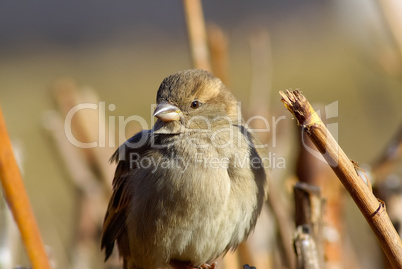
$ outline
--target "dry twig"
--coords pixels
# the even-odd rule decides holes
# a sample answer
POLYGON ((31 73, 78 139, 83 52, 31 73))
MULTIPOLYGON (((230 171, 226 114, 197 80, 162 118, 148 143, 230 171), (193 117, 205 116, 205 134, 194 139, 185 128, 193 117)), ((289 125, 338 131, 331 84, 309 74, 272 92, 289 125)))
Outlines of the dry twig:
POLYGON ((340 180, 355 202, 371 227, 388 259, 395 268, 402 268, 402 242, 391 222, 386 211, 385 204, 375 197, 367 185, 357 173, 354 165, 339 146, 335 139, 334 139, 307 100, 298 90, 290 92, 288 90, 287 93, 281 92, 282 101, 287 109, 294 115, 302 129, 311 139, 340 180))

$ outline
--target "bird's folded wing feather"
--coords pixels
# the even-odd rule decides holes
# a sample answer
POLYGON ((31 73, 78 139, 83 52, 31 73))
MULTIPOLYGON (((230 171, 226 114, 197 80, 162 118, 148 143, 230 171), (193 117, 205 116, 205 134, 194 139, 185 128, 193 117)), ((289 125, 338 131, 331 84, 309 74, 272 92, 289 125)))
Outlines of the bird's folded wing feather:
MULTIPOLYGON (((132 197, 132 196, 129 190, 126 186, 128 180, 134 180, 128 176, 132 174, 131 169, 135 169, 135 167, 129 167, 129 153, 144 150, 144 146, 146 145, 149 138, 150 131, 143 131, 138 133, 120 146, 112 156, 110 160, 112 162, 118 162, 113 181, 113 191, 104 220, 101 241, 101 249, 105 249, 105 260, 107 260, 112 253, 116 239, 126 232, 126 223, 127 209, 132 197), (144 138, 145 143, 137 144, 144 138)), ((120 255, 124 257, 125 256, 124 251, 129 249, 127 245, 126 247, 123 239, 119 244, 120 255)))

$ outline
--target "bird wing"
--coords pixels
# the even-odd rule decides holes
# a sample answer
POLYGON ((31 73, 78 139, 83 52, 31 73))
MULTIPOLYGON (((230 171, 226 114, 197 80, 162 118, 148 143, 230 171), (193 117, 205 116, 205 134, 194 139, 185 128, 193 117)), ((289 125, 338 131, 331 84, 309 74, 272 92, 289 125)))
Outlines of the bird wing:
POLYGON ((261 160, 263 166, 257 167, 251 167, 255 177, 259 182, 256 183, 263 185, 264 195, 264 200, 266 200, 268 196, 268 184, 269 170, 264 165, 264 160, 268 155, 267 147, 263 147, 261 142, 257 138, 254 133, 253 133, 248 129, 242 125, 234 125, 239 128, 241 132, 246 138, 249 142, 250 158, 258 156, 261 160))
POLYGON ((128 203, 128 198, 124 197, 122 194, 124 190, 124 182, 127 180, 119 176, 120 173, 117 173, 118 170, 121 170, 122 163, 120 162, 117 168, 115 177, 114 181, 118 181, 120 184, 114 190, 111 198, 109 202, 108 208, 106 213, 103 226, 101 242, 101 249, 105 249, 105 262, 109 257, 113 250, 115 241, 126 229, 125 225, 127 207, 128 203))
POLYGON ((127 233, 126 226, 126 221, 128 206, 132 198, 133 198, 130 191, 126 186, 128 181, 133 179, 129 176, 132 175, 132 169, 136 169, 136 167, 130 167, 129 158, 130 153, 135 152, 141 153, 146 148, 149 138, 150 131, 146 130, 138 133, 120 146, 112 156, 110 160, 112 162, 118 162, 113 181, 113 192, 109 202, 108 208, 105 216, 104 221, 101 239, 101 249, 105 249, 105 261, 108 259, 112 252, 114 247, 114 243, 119 237, 119 247, 120 255, 124 257, 129 250, 128 241, 123 239, 127 237, 123 235, 127 233), (144 139, 143 143, 139 143, 144 139))
POLYGON ((263 167, 263 169, 265 173, 263 181, 264 197, 264 201, 267 201, 268 195, 268 189, 269 185, 268 183, 270 175, 269 173, 270 171, 268 167, 264 167, 265 164, 263 159, 268 157, 268 151, 266 147, 260 147, 262 144, 256 137, 254 134, 250 133, 250 138, 252 142, 253 145, 251 153, 254 154, 258 155, 261 159, 263 167))

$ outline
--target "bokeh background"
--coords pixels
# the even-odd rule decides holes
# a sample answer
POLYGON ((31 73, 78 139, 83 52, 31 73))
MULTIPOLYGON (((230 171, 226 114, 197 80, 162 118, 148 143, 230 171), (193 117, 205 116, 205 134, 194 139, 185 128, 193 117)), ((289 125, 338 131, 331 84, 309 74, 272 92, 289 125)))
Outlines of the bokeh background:
MULTIPOLYGON (((67 170, 58 150, 45 127, 46 115, 58 107, 54 93, 54 83, 64 77, 73 81, 80 87, 89 87, 95 91, 100 101, 117 106, 114 112, 107 111, 107 116, 123 116, 138 115, 151 122, 150 105, 155 102, 156 91, 163 78, 177 71, 192 67, 182 1, 63 1, 38 0, 34 1, 3 1, 0 5, 0 103, 19 161, 30 200, 46 245, 56 268, 74 268, 73 249, 77 240, 77 225, 80 209, 80 195, 67 170)), ((228 84, 246 111, 251 110, 250 93, 254 69, 250 41, 252 37, 262 32, 268 37, 268 66, 265 102, 276 117, 286 116, 286 122, 295 125, 290 115, 282 105, 278 91, 288 89, 301 89, 311 103, 328 104, 338 101, 338 116, 331 121, 338 124, 338 140, 345 152, 360 164, 371 163, 377 159, 396 132, 402 121, 402 50, 389 24, 389 18, 379 1, 316 0, 254 1, 225 1, 203 1, 205 21, 220 26, 228 41, 228 84)), ((354 215, 348 220, 355 229, 348 236, 354 245, 361 268, 382 268, 381 254, 367 225, 354 205, 349 203, 344 215, 354 215)), ((3 251, 0 258, 10 269, 5 261, 12 260, 12 266, 29 264, 16 236, 13 248, 9 247, 6 238, 15 227, 7 221, 7 208, 2 206, 2 211, 3 248, 14 251, 3 251)), ((286 173, 291 175, 298 152, 297 142, 285 141, 286 173)), ((94 257, 93 269, 102 264, 103 256, 100 251, 94 257)), ((134 123, 126 127, 127 138, 139 127, 134 123)), ((297 137, 296 127, 284 130, 292 134, 291 138, 297 137)), ((275 180, 279 181, 287 176, 283 175, 275 180)))

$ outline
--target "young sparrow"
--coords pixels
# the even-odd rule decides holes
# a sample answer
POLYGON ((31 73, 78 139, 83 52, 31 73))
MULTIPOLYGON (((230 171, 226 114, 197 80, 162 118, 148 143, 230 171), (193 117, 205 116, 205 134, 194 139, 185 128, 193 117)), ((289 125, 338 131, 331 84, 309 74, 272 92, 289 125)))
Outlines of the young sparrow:
POLYGON ((186 70, 174 74, 164 79, 157 93, 157 105, 154 115, 158 119, 152 129, 139 132, 120 146, 111 159, 118 163, 113 182, 113 193, 109 203, 104 222, 101 247, 106 250, 106 260, 111 254, 116 241, 125 269, 141 268, 146 269, 173 267, 178 269, 191 268, 214 268, 208 265, 221 255, 236 248, 249 234, 254 227, 266 196, 266 175, 263 162, 256 141, 251 133, 243 124, 236 99, 220 80, 208 72, 201 70, 186 70))

